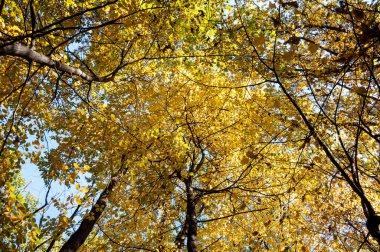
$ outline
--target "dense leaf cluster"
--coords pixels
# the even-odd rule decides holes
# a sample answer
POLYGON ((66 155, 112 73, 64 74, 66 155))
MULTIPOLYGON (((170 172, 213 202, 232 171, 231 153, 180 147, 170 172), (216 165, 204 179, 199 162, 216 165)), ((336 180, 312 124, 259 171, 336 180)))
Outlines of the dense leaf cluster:
POLYGON ((380 92, 379 75, 380 5, 374 1, 264 1, 112 0, 94 1, 0 0, 0 116, 0 251, 7 251, 224 251, 378 251, 380 242, 379 192, 380 188, 380 92), (33 170, 43 183, 45 193, 38 202, 28 192, 29 178, 21 175, 33 170))

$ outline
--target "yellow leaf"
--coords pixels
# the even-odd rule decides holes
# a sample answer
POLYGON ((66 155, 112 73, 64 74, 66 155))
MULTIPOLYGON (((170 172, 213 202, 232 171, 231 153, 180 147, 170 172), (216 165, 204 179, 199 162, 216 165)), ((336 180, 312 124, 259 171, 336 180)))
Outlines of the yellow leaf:
POLYGON ((74 174, 70 176, 69 179, 69 180, 71 184, 75 182, 74 177, 75 179, 74 175, 75 176, 74 174))
POLYGON ((76 184, 76 188, 75 186, 76 190, 78 190, 80 189, 80 185, 78 184, 76 184))
POLYGON ((75 163, 72 165, 76 168, 79 168, 79 165, 76 163, 75 163))
POLYGON ((85 187, 81 189, 81 192, 86 193, 90 190, 86 187, 85 187))
POLYGON ((12 192, 10 192, 9 196, 11 197, 9 198, 16 199, 16 195, 12 192))

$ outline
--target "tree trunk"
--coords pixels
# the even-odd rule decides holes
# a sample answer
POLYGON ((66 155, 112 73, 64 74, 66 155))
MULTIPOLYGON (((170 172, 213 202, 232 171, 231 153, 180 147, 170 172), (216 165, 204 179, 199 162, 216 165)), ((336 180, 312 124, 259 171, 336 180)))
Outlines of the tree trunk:
POLYGON ((186 220, 188 219, 186 219, 182 226, 180 231, 176 237, 175 242, 175 244, 178 250, 181 251, 183 249, 186 236, 188 228, 188 224, 186 220))
POLYGON ((185 182, 186 184, 187 207, 186 218, 186 223, 188 224, 187 233, 187 248, 189 252, 197 252, 196 240, 197 238, 197 226, 196 205, 196 199, 193 190, 192 185, 192 181, 191 177, 185 182))
POLYGON ((125 174, 126 170, 124 169, 125 157, 123 154, 122 158, 120 170, 116 174, 112 176, 110 181, 106 188, 102 192, 97 200, 95 205, 93 205, 90 212, 88 216, 85 216, 80 225, 78 229, 73 233, 60 250, 60 252, 76 252, 79 248, 85 241, 93 229, 94 226, 99 219, 101 215, 104 211, 107 205, 108 200, 111 193, 115 186, 119 181, 121 175, 125 174))

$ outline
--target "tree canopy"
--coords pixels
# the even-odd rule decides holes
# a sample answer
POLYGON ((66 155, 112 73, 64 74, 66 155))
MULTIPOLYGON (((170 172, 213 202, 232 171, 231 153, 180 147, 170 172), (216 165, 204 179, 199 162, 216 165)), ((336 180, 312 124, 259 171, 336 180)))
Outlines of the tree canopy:
POLYGON ((380 86, 379 82, 380 6, 376 1, 305 1, 141 0, 65 1, 49 0, 0 0, 0 7, 0 147, 0 251, 7 251, 351 251, 378 251, 380 247, 380 86), (22 175, 31 169, 42 179, 45 195, 33 196, 28 190, 28 178, 22 175))

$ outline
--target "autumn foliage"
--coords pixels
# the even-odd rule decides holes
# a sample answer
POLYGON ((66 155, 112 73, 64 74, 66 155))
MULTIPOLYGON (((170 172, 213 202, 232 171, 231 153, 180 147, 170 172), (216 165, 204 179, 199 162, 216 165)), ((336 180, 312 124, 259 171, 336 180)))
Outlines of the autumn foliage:
POLYGON ((94 1, 0 0, 0 181, 0 251, 350 251, 379 251, 380 239, 380 86, 379 82, 380 6, 376 1, 264 1, 112 0, 94 1), (40 179, 44 195, 32 195, 29 191, 27 172, 32 170, 40 179))

